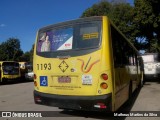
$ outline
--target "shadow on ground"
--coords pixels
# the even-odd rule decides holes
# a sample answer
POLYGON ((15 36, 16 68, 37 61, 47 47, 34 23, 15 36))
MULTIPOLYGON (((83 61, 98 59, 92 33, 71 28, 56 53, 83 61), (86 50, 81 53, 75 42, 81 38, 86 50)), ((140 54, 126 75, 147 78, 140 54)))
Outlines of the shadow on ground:
POLYGON ((106 120, 124 120, 126 117, 121 116, 123 117, 117 116, 116 118, 115 114, 117 113, 128 114, 130 113, 133 106, 139 94, 141 89, 137 89, 132 95, 131 99, 129 100, 123 105, 115 112, 109 113, 103 112, 99 112, 83 111, 76 111, 68 110, 64 110, 59 113, 60 116, 70 117, 73 116, 71 117, 75 116, 73 117, 79 116, 77 117, 92 118, 106 120))

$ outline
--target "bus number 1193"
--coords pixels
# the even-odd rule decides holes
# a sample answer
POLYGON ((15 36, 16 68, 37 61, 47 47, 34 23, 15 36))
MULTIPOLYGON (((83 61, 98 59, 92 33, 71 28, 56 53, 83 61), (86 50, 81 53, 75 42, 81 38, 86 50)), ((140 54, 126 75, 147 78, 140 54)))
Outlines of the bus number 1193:
POLYGON ((43 64, 37 64, 37 70, 51 70, 51 63, 45 63, 43 64))

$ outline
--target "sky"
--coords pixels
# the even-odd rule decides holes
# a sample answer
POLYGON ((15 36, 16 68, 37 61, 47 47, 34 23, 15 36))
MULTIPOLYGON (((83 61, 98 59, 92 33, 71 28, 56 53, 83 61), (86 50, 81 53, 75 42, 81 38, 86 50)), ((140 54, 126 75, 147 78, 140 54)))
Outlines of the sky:
MULTIPOLYGON (((61 22, 75 19, 79 18, 86 9, 90 7, 94 4, 99 2, 102 0, 0 0, 0 45, 3 41, 4 42, 10 38, 18 38, 20 41, 21 45, 21 49, 25 52, 30 51, 35 41, 36 36, 36 32, 41 28, 45 26, 61 22)), ((127 2, 129 2, 132 6, 134 0, 127 0, 127 2)))

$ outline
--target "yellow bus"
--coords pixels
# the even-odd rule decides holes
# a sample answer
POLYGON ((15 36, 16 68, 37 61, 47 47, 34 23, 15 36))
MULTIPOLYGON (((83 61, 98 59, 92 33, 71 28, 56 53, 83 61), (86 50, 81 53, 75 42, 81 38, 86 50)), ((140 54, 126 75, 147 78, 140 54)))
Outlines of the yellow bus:
POLYGON ((81 18, 79 19, 65 22, 52 25, 42 28, 38 31, 36 40, 35 44, 33 65, 34 73, 34 100, 36 104, 40 104, 49 105, 57 107, 64 109, 81 110, 102 111, 115 111, 126 101, 127 101, 137 87, 142 84, 143 78, 143 72, 141 68, 141 59, 137 50, 117 28, 113 24, 106 16, 99 16, 95 17, 81 18))
POLYGON ((14 61, 0 61, 0 82, 7 82, 9 80, 13 80, 21 78, 20 77, 20 70, 19 63, 14 61))
POLYGON ((27 72, 27 62, 19 62, 20 67, 21 79, 25 79, 25 75, 27 72))

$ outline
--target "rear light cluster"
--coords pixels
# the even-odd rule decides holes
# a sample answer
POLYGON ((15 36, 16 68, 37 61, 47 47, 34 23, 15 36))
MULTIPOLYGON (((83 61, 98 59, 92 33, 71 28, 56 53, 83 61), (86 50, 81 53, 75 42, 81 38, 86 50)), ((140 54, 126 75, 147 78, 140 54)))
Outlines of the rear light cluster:
POLYGON ((34 75, 34 79, 37 79, 37 77, 35 73, 34 75))
POLYGON ((40 97, 35 97, 35 102, 41 103, 42 101, 40 97))
POLYGON ((94 105, 95 108, 106 109, 108 107, 103 103, 98 103, 94 105))
MULTIPOLYGON (((37 81, 34 81, 34 86, 37 87, 37 81)), ((34 74, 34 80, 38 79, 37 78, 36 74, 34 74)))
POLYGON ((106 82, 108 79, 108 75, 106 73, 103 73, 102 75, 101 73, 101 77, 103 81, 100 85, 101 88, 103 89, 107 89, 108 88, 108 84, 106 82))
POLYGON ((101 83, 100 87, 101 85, 101 88, 105 89, 109 88, 108 87, 107 83, 101 83))
POLYGON ((104 73, 101 75, 101 76, 103 80, 108 80, 108 75, 104 73))
POLYGON ((37 81, 34 81, 34 86, 37 87, 37 81))

